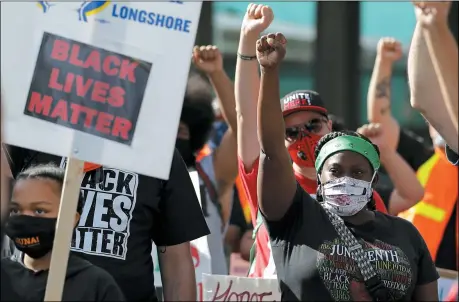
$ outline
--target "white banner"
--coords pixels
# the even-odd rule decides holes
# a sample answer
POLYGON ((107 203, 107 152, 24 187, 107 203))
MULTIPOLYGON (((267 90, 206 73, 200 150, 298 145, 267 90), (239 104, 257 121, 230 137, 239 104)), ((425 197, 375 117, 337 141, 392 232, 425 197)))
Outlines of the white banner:
POLYGON ((2 1, 1 6, 1 65, 4 113, 5 143, 60 156, 66 156, 164 179, 168 179, 191 59, 191 53, 198 25, 201 7, 201 1, 126 2, 104 1, 2 1))
MULTIPOLYGON (((207 237, 205 236, 192 241, 190 242, 191 250, 191 254, 193 259, 195 270, 196 281, 197 287, 197 301, 203 301, 203 274, 211 274, 211 261, 210 254, 207 241, 207 237)), ((161 276, 158 255, 157 247, 153 244, 152 250, 152 254, 154 266, 154 282, 155 287, 162 287, 161 276)), ((198 173, 195 171, 190 173, 190 177, 193 183, 199 202, 201 202, 200 198, 199 179, 198 173)))
POLYGON ((233 301, 243 302, 248 301, 281 301, 281 296, 278 285, 277 279, 271 279, 251 278, 231 276, 210 275, 206 274, 203 276, 204 290, 204 301, 222 301, 226 302, 233 301))

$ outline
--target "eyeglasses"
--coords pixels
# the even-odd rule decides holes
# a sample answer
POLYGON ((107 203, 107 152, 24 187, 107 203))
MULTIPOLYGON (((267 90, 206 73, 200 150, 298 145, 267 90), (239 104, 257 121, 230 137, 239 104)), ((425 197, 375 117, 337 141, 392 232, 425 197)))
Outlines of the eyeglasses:
POLYGON ((308 133, 317 134, 321 132, 324 123, 328 122, 328 120, 323 118, 324 119, 322 119, 316 118, 318 119, 314 119, 310 120, 307 124, 292 127, 286 128, 285 133, 286 139, 289 140, 295 140, 299 138, 300 133, 308 133))

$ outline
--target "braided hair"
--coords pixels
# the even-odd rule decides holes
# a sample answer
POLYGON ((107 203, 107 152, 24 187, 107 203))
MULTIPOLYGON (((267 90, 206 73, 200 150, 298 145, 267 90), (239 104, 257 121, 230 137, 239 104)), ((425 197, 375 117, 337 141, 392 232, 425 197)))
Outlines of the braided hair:
MULTIPOLYGON (((332 132, 322 137, 317 144, 315 151, 315 159, 318 156, 323 146, 328 142, 338 137, 347 135, 350 136, 360 137, 368 142, 373 146, 377 153, 379 158, 380 152, 378 146, 374 144, 366 137, 354 131, 343 130, 339 131, 332 132)), ((316 198, 318 202, 323 202, 323 197, 321 191, 321 185, 320 181, 317 189, 316 198)), ((373 211, 376 210, 376 202, 372 196, 367 205, 369 209, 373 211)), ((317 171, 317 175, 321 173, 321 171, 317 171)))

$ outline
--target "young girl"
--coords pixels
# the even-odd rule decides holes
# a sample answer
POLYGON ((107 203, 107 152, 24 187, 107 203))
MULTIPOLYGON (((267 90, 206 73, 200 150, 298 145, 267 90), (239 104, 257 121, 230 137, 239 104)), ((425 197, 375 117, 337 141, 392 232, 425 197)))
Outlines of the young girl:
MULTIPOLYGON (((62 188, 64 179, 64 170, 51 165, 39 165, 25 170, 18 175, 12 189, 12 196, 10 212, 10 216, 6 225, 6 233, 15 244, 16 248, 22 252, 18 262, 11 259, 2 259, 2 269, 7 275, 14 293, 19 295, 23 301, 29 300, 43 301, 47 282, 48 275, 62 188)), ((89 262, 71 253, 69 257, 67 272, 63 293, 62 301, 124 301, 123 295, 111 275, 102 269, 93 265, 89 262)), ((74 223, 76 227, 79 220, 82 207, 82 197, 80 197, 74 223)), ((2 296, 2 300, 10 300, 14 298, 2 296)))

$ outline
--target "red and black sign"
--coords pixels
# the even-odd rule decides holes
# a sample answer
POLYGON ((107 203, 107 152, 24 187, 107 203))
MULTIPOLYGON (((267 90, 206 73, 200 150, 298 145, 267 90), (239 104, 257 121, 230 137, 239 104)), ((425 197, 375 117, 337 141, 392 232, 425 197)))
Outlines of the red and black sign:
POLYGON ((140 109, 152 64, 103 49, 48 33, 44 33, 33 76, 24 113, 33 117, 128 145, 132 143, 140 109))

